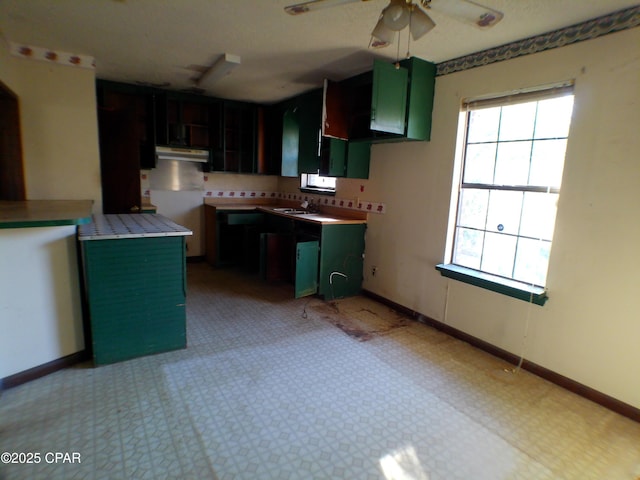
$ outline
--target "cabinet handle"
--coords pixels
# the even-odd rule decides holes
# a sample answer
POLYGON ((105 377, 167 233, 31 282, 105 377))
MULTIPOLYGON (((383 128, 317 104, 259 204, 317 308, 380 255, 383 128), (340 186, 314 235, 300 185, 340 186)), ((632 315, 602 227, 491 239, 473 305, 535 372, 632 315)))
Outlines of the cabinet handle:
POLYGON ((372 108, 371 111, 371 120, 375 120, 376 114, 376 112, 375 108, 372 108))

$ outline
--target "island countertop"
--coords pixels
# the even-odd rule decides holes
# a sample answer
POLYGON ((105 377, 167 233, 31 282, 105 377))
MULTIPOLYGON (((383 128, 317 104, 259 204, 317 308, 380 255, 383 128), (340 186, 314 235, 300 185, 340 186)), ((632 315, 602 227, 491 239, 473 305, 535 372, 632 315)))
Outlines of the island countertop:
POLYGON ((93 200, 26 200, 24 201, 0 201, 0 229, 79 225, 90 223, 93 204, 93 200))
POLYGON ((182 236, 192 235, 192 231, 159 214, 100 214, 93 216, 93 222, 79 227, 78 234, 78 240, 82 241, 93 240, 102 240, 151 237, 182 236))

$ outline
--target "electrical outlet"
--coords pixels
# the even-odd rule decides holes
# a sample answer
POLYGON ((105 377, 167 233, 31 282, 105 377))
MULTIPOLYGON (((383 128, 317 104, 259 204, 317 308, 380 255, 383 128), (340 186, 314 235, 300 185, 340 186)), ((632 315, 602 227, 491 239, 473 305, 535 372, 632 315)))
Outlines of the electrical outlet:
POLYGON ((377 266, 372 266, 371 271, 371 275, 374 276, 376 275, 377 271, 377 266))

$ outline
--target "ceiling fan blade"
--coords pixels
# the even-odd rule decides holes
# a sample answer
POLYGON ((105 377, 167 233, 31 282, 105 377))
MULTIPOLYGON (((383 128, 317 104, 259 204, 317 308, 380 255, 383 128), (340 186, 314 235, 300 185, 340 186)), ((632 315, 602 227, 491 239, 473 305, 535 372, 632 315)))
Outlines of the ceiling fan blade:
POLYGON ((350 3, 354 3, 360 1, 369 1, 367 0, 311 0, 304 2, 300 3, 291 5, 284 7, 285 12, 291 15, 296 15, 309 12, 310 11, 337 6, 350 3))
POLYGON ((494 9, 481 5, 470 0, 433 0, 427 4, 435 11, 443 13, 464 22, 475 26, 482 29, 490 28, 500 21, 504 17, 503 13, 494 9))

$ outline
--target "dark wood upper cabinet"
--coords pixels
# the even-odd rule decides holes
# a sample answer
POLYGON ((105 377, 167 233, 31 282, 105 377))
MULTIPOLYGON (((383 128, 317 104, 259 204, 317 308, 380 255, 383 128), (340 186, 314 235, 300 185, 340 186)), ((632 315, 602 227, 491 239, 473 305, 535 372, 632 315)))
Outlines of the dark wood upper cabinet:
POLYGON ((101 176, 103 207, 103 212, 107 214, 140 213, 141 196, 140 177, 140 157, 138 153, 138 140, 135 127, 136 121, 134 111, 130 109, 124 109, 100 107, 98 112, 101 176))
POLYGON ((0 82, 0 200, 18 201, 26 200, 21 139, 19 106, 17 97, 7 86, 0 82))

